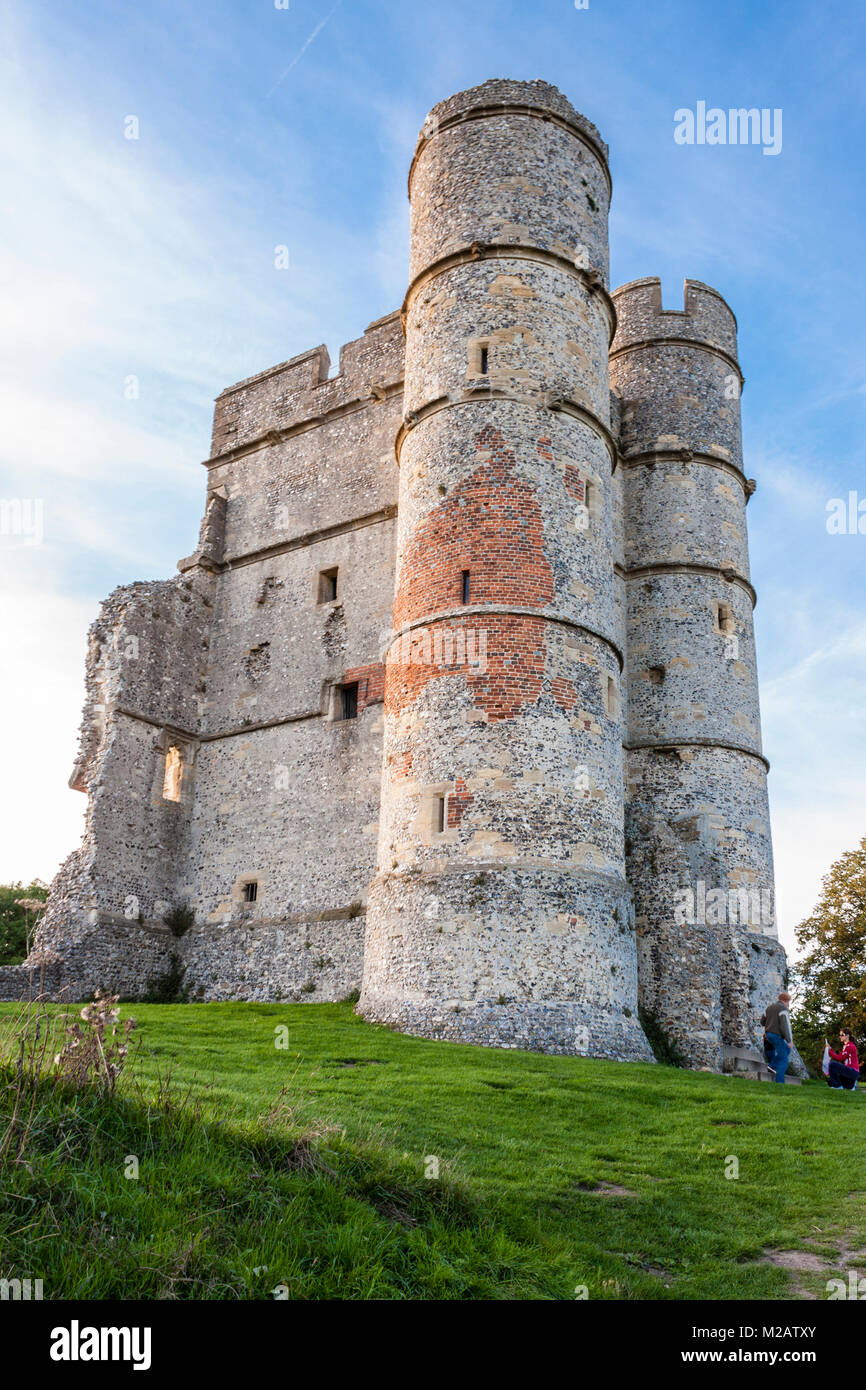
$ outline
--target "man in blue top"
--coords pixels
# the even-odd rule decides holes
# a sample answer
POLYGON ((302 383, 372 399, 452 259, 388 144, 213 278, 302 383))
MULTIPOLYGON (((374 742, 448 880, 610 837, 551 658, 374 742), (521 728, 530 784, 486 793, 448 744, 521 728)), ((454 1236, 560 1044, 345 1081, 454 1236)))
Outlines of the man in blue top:
POLYGON ((765 1031, 765 1051, 770 1069, 775 1073, 775 1082, 784 1084, 787 1067, 793 1042, 789 1012, 790 996, 786 991, 778 995, 778 1001, 770 1004, 760 1019, 765 1031))

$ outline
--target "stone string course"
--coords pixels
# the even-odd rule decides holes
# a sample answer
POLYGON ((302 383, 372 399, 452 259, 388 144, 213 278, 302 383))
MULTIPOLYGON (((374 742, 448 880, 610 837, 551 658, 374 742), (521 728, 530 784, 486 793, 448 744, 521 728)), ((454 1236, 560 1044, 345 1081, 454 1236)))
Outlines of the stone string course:
POLYGON ((694 1065, 723 1069, 727 1050, 759 1043, 758 1015, 787 975, 774 921, 684 921, 676 906, 683 889, 772 891, 773 867, 757 687, 745 507, 754 485, 743 474, 735 317, 715 289, 687 280, 683 308, 663 309, 658 279, 639 280, 608 294, 608 151, 594 126, 548 83, 493 81, 440 102, 424 123, 410 171, 410 279, 405 304, 342 348, 336 374, 321 346, 225 390, 216 401, 205 511, 197 546, 173 579, 115 590, 91 629, 80 750, 71 782, 89 798, 85 838, 57 875, 29 962, 0 970, 0 997, 17 998, 35 985, 71 1000, 105 987, 132 999, 181 991, 188 999, 337 1000, 357 991, 365 1018, 429 1037, 620 1059, 651 1059, 641 1017, 666 1031, 694 1065), (193 919, 179 936, 165 922, 180 907, 193 919), (345 686, 357 686, 357 717, 345 718, 345 686))

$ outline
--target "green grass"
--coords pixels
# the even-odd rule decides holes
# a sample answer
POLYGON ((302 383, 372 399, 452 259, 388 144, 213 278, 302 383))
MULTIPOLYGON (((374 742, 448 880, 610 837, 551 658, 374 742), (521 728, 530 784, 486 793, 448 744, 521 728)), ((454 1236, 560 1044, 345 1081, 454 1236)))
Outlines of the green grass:
POLYGON ((43 1278, 45 1298, 269 1298, 280 1284, 292 1298, 568 1299, 584 1284, 591 1299, 789 1298, 797 1295, 789 1274, 762 1259, 765 1248, 812 1250, 826 1259, 827 1272, 798 1278, 821 1297, 826 1279, 844 1271, 842 1252, 862 1248, 866 1197, 863 1095, 831 1092, 821 1082, 787 1088, 672 1069, 427 1042, 364 1024, 347 1005, 240 1004, 124 1006, 139 1022, 143 1043, 134 1067, 140 1092, 126 1078, 115 1101, 47 1091, 28 1145, 27 1166, 8 1163, 0 1174, 0 1276, 43 1278), (139 1158, 138 1180, 123 1176, 129 1155, 139 1158), (439 1160, 439 1180, 424 1176, 430 1155, 439 1160), (724 1177, 730 1155, 739 1161, 739 1178, 724 1177), (602 1184, 618 1184, 634 1195, 607 1195, 602 1184), (275 1046, 279 1027, 288 1029, 288 1047, 275 1046))

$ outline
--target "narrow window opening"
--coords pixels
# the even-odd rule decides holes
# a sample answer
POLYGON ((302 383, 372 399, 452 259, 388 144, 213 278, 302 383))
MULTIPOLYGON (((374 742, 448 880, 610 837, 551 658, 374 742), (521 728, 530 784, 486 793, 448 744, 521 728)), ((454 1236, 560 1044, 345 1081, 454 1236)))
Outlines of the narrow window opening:
POLYGON ((444 833, 446 826, 446 797, 443 795, 436 798, 435 813, 435 824, 437 833, 444 833))
POLYGON ((470 601, 470 571, 465 569, 462 573, 461 583, 462 601, 465 604, 470 601))
POLYGON ((319 573, 318 602, 324 603, 336 600, 338 595, 338 567, 333 568, 319 573))
POLYGON ((251 881, 243 884, 243 902, 249 904, 255 903, 257 899, 257 895, 258 885, 256 881, 251 881))
POLYGON ((616 717, 618 713, 618 692, 615 678, 609 675, 606 678, 606 698, 605 700, 606 712, 610 717, 616 717))
POLYGON ((341 720, 357 719, 358 714, 358 682, 341 686, 340 695, 341 720))
POLYGON ((723 633, 730 634, 735 631, 735 624, 733 610, 729 604, 719 601, 716 606, 716 621, 718 630, 723 633))
POLYGON ((469 339, 467 346, 468 355, 467 360, 467 373, 470 379, 475 379, 476 385, 480 384, 479 379, 487 377, 486 385, 489 385, 488 369, 489 351, 488 341, 476 339, 469 339))
POLYGON ((170 746, 165 757, 165 765, 162 796, 165 800, 179 802, 181 798, 181 792, 183 769, 183 759, 180 749, 176 746, 170 746))

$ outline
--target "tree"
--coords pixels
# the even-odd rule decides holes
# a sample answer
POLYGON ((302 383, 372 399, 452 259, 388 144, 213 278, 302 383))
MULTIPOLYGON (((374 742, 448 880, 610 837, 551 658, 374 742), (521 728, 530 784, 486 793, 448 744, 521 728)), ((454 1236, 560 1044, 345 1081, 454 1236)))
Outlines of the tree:
POLYGON ((851 1028, 862 1055, 866 1041, 866 840, 864 836, 858 849, 847 852, 834 864, 822 881, 822 892, 813 913, 796 928, 797 944, 806 951, 792 969, 796 1008, 793 1021, 795 1043, 806 1061, 820 1068, 825 1035, 838 1051, 838 1030, 843 1024, 851 1028))
POLYGON ((26 957, 28 934, 31 941, 38 917, 38 908, 20 906, 20 900, 32 902, 44 901, 48 894, 48 887, 38 879, 26 886, 19 882, 0 886, 0 965, 18 964, 26 957))

